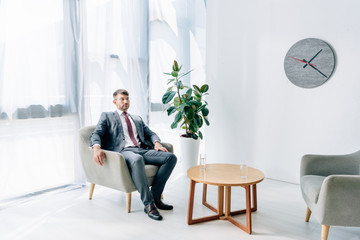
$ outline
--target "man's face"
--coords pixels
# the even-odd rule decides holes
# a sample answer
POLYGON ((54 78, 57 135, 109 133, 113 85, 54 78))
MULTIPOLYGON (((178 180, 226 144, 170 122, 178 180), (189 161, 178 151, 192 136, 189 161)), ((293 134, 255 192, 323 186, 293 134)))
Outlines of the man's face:
POLYGON ((129 96, 124 95, 122 94, 118 94, 114 100, 113 101, 114 105, 115 104, 117 108, 118 109, 125 112, 129 109, 130 105, 130 101, 129 96))

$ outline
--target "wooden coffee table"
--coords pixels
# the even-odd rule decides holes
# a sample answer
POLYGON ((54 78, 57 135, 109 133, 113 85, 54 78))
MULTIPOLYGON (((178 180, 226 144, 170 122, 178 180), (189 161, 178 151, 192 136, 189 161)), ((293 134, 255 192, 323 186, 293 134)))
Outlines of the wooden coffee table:
POLYGON ((257 210, 257 205, 256 184, 260 182, 264 179, 264 174, 259 170, 254 168, 248 167, 248 171, 247 178, 240 178, 240 165, 228 164, 206 164, 206 171, 201 171, 199 166, 191 167, 187 172, 188 177, 191 179, 190 188, 187 223, 190 225, 192 224, 214 220, 218 219, 227 220, 235 225, 249 234, 252 232, 251 213, 257 210), (197 183, 203 183, 203 189, 202 204, 217 214, 215 215, 193 219, 193 212, 195 185, 197 183), (246 209, 239 210, 231 212, 231 187, 235 186, 239 186, 245 188, 246 196, 246 209), (207 184, 218 186, 218 206, 217 208, 211 205, 206 201, 207 189, 207 184), (235 220, 232 216, 246 213, 246 225, 244 225, 235 220), (252 205, 251 202, 251 187, 252 189, 252 205), (225 204, 224 201, 224 187, 225 189, 225 204), (224 203, 225 205, 225 213, 224 210, 224 203))

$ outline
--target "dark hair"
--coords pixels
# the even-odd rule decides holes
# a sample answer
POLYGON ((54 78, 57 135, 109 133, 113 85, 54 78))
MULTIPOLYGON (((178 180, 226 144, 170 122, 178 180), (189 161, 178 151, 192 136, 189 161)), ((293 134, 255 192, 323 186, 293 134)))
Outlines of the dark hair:
POLYGON ((123 89, 120 89, 116 90, 113 94, 113 98, 115 99, 118 94, 123 94, 121 95, 129 96, 129 92, 127 90, 123 89))

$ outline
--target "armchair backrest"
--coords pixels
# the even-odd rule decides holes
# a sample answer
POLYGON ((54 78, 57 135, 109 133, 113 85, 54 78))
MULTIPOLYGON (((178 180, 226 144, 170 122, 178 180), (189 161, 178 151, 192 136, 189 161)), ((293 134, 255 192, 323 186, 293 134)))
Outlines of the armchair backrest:
MULTIPOLYGON (((79 130, 79 142, 80 156, 82 163, 82 164, 85 168, 90 160, 93 159, 93 155, 92 151, 89 150, 90 142, 90 137, 96 126, 94 125, 90 126, 84 127, 79 130)), ((87 171, 85 171, 85 175, 89 180, 89 176, 87 176, 87 171)))
POLYGON ((358 151, 353 153, 344 155, 306 155, 302 157, 300 172, 300 176, 307 175, 317 175, 321 176, 338 175, 360 175, 360 151, 358 151))

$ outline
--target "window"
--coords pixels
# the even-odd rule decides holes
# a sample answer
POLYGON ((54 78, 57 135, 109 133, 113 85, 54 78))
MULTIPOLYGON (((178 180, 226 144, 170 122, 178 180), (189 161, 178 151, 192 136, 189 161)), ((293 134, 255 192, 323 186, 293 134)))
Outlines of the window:
POLYGON ((78 122, 76 114, 64 114, 71 112, 76 112, 75 100, 77 96, 73 94, 77 84, 73 69, 76 22, 70 23, 70 9, 76 9, 76 1, 50 0, 1 0, 0 5, 0 130, 0 151, 3 155, 0 159, 0 199, 12 197, 75 182, 75 172, 77 167, 75 163, 76 131, 78 127, 78 122), (69 4, 74 4, 75 8, 70 8, 69 4))

